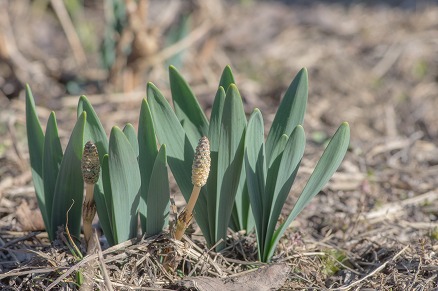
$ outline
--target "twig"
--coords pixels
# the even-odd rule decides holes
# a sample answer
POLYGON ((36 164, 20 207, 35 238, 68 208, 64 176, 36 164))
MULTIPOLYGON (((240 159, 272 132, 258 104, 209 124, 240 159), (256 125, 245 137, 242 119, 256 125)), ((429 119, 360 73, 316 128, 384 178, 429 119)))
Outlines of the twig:
POLYGON ((177 42, 161 50, 161 52, 154 55, 150 58, 147 58, 139 62, 138 66, 140 69, 148 66, 152 66, 160 63, 170 58, 176 54, 191 46, 195 42, 204 37, 210 30, 213 24, 209 21, 206 21, 192 31, 189 35, 177 42))
POLYGON ((16 244, 21 241, 26 240, 33 237, 37 235, 39 233, 33 232, 30 233, 25 235, 18 238, 14 239, 3 245, 2 246, 3 248, 7 248, 12 245, 16 244))
POLYGON ((66 233, 68 237, 70 242, 73 246, 72 246, 77 253, 77 257, 78 255, 82 260, 82 254, 78 248, 76 244, 71 236, 71 235, 69 231, 68 224, 68 216, 69 212, 73 206, 75 202, 76 201, 72 200, 72 204, 71 205, 67 211, 66 216, 66 223, 65 227, 66 233))
POLYGON ((69 268, 66 272, 61 275, 53 282, 47 287, 46 291, 49 291, 68 276, 75 271, 92 260, 97 259, 95 258, 99 255, 96 254, 92 254, 94 255, 87 256, 81 260, 81 261, 69 268))
POLYGON ((361 220, 367 220, 371 223, 375 223, 380 221, 384 219, 389 215, 396 215, 401 214, 401 210, 405 207, 409 205, 414 205, 422 203, 426 201, 430 202, 438 199, 438 192, 432 191, 427 192, 427 193, 420 195, 404 200, 400 202, 390 203, 385 205, 376 211, 370 212, 365 215, 361 220))
POLYGON ((86 56, 83 48, 79 38, 68 13, 62 0, 51 0, 51 4, 63 28, 69 43, 72 49, 73 53, 78 65, 83 65, 86 61, 86 56))
POLYGON ((0 279, 2 279, 10 277, 16 277, 24 275, 32 274, 32 275, 48 273, 58 271, 64 269, 63 267, 60 267, 56 268, 45 268, 39 269, 41 268, 32 269, 25 271, 12 272, 10 273, 0 274, 0 279))
MULTIPOLYGON (((105 284, 109 291, 113 291, 112 283, 109 276, 108 271, 105 264, 102 251, 99 243, 96 244, 98 257, 101 267, 101 269, 105 284)), ((94 234, 95 241, 99 242, 96 231, 94 234)))

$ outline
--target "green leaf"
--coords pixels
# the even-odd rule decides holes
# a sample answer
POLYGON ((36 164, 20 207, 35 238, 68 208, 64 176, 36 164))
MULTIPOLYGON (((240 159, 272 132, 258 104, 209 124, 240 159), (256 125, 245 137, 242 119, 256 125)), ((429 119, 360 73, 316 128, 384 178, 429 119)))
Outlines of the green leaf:
POLYGON ((243 162, 242 167, 242 172, 243 178, 240 179, 236 195, 234 206, 230 223, 230 228, 235 231, 245 230, 248 235, 254 228, 255 224, 253 214, 251 209, 249 196, 248 189, 246 181, 246 174, 245 165, 243 162))
POLYGON ((214 242, 215 226, 216 209, 217 191, 217 178, 218 156, 220 133, 224 103, 226 94, 222 86, 218 88, 213 104, 210 119, 209 134, 208 134, 210 145, 210 154, 211 162, 210 173, 208 178, 206 187, 207 189, 207 205, 208 213, 209 233, 208 242, 214 242))
MULTIPOLYGON (((57 178, 63 155, 62 149, 59 137, 55 114, 54 112, 51 112, 47 123, 44 143, 43 166, 43 176, 45 197, 46 205, 46 209, 48 217, 52 217, 52 206, 54 198, 55 188, 57 178)), ((57 234, 51 229, 50 224, 47 227, 49 238, 52 242, 55 238, 57 234)), ((52 221, 48 221, 49 224, 52 221)))
MULTIPOLYGON (((83 111, 87 113, 86 125, 84 135, 84 141, 92 141, 97 146, 100 164, 102 165, 102 170, 99 175, 99 179, 94 188, 94 198, 96 205, 97 213, 99 218, 99 222, 105 234, 110 245, 114 245, 114 242, 112 234, 112 224, 110 216, 111 211, 107 206, 112 204, 106 202, 106 197, 111 197, 111 192, 107 193, 104 193, 103 180, 103 160, 106 155, 107 157, 108 149, 108 138, 99 118, 86 96, 80 96, 77 109, 77 115, 80 116, 83 111)), ((108 178, 108 184, 109 182, 109 176, 108 178)))
MULTIPOLYGON (((253 225, 253 219, 249 203, 249 199, 247 191, 246 182, 245 167, 243 163, 238 187, 236 194, 234 206, 232 211, 232 215, 230 223, 230 226, 233 230, 238 231, 244 229, 249 232, 253 225)), ((231 84, 235 84, 235 80, 230 66, 227 65, 223 71, 220 79, 219 86, 227 90, 231 84)))
POLYGON ((160 143, 168 145, 167 150, 168 162, 183 195, 187 202, 189 198, 193 187, 191 183, 191 169, 194 151, 185 133, 184 129, 179 122, 175 114, 167 101, 156 87, 151 83, 149 83, 147 89, 147 94, 157 136, 160 143))
POLYGON ((51 231, 55 234, 59 226, 67 226, 67 213, 68 215, 68 227, 71 234, 74 238, 79 239, 80 235, 82 206, 84 189, 81 168, 81 161, 84 143, 84 133, 86 122, 86 112, 83 112, 79 117, 72 132, 60 166, 55 188, 52 210, 51 231))
MULTIPOLYGON (((239 231, 243 229, 250 231, 248 228, 247 222, 253 220, 251 210, 250 212, 250 207, 246 184, 245 165, 242 163, 242 167, 238 187, 236 191, 235 202, 233 208, 231 217, 230 226, 234 231, 239 231)), ((235 80, 230 66, 228 64, 224 69, 220 78, 219 87, 223 88, 227 91, 231 84, 235 84, 235 80)))
POLYGON ((108 153, 108 139, 105 131, 94 109, 86 97, 87 96, 80 96, 77 109, 77 116, 79 117, 84 111, 87 112, 86 128, 84 134, 84 141, 92 141, 97 147, 99 156, 99 160, 102 162, 104 155, 108 153))
POLYGON ((249 205, 249 200, 244 198, 248 196, 246 182, 245 166, 243 163, 241 171, 239 178, 240 177, 238 185, 236 192, 235 200, 233 208, 232 213, 230 224, 230 228, 237 232, 245 228, 246 223, 245 222, 248 218, 249 205))
POLYGON ((170 193, 167 169, 166 146, 162 145, 155 161, 153 170, 150 181, 147 202, 147 221, 146 233, 149 235, 159 234, 168 223, 169 215, 170 197, 170 193))
POLYGON ((195 147, 202 136, 207 135, 209 125, 206 117, 198 102, 186 81, 183 78, 176 69, 176 68, 170 65, 169 70, 170 84, 175 113, 178 119, 185 131, 193 147, 195 147))
MULTIPOLYGON (((277 179, 279 172, 279 168, 281 163, 284 150, 289 138, 287 135, 283 134, 280 138, 271 155, 272 159, 270 164, 267 169, 265 192, 268 194, 265 196, 264 205, 266 205, 265 212, 265 219, 266 217, 265 223, 267 223, 267 220, 270 216, 271 206, 273 200, 275 188, 277 183, 277 179)), ((267 224, 266 225, 263 227, 267 227, 267 224)))
MULTIPOLYGON (((160 41, 160 42, 164 41, 163 47, 167 47, 173 45, 186 38, 190 32, 194 29, 193 26, 193 14, 183 14, 175 20, 166 33, 160 41)), ((171 64, 177 67, 182 66, 184 61, 184 57, 187 53, 188 49, 183 49, 185 50, 180 50, 176 52, 170 56, 165 61, 166 66, 169 66, 171 64)))
POLYGON ((298 73, 290 85, 285 94, 273 121, 271 128, 266 141, 267 164, 271 164, 271 155, 274 148, 283 134, 289 136, 297 125, 303 124, 308 95, 308 80, 307 71, 304 67, 298 73))
MULTIPOLYGON (((190 142, 176 116, 169 104, 158 89, 150 82, 147 87, 147 94, 158 139, 161 144, 167 144, 166 150, 168 159, 168 163, 171 169, 177 183, 186 201, 189 200, 193 186, 191 183, 191 170, 194 154, 194 148, 190 142)), ((195 218, 203 233, 206 238, 208 244, 210 245, 209 238, 208 218, 205 187, 203 187, 195 207, 195 218)))
POLYGON ((112 194, 113 232, 116 243, 120 243, 136 236, 137 232, 137 212, 139 200, 139 192, 141 181, 140 173, 136 155, 130 143, 122 131, 117 127, 113 127, 111 131, 109 145, 109 156, 108 160, 110 181, 112 194))
POLYGON ((263 223, 264 219, 263 215, 264 211, 264 196, 266 176, 265 154, 264 139, 264 127, 262 115, 259 109, 255 109, 249 120, 245 140, 245 164, 248 192, 255 222, 259 253, 260 255, 264 248, 264 238, 263 223))
MULTIPOLYGON (((225 240, 237 189, 240 177, 243 158, 246 123, 246 118, 241 97, 236 86, 233 83, 229 88, 225 99, 221 127, 218 155, 218 172, 217 170, 218 191, 219 195, 216 201, 216 231, 215 240, 217 241, 222 238, 225 240)), ((218 249, 222 248, 225 244, 219 244, 218 249)))
POLYGON ((127 138, 131 145, 137 157, 138 157, 139 153, 139 147, 135 130, 132 124, 128 123, 128 125, 127 123, 123 129, 123 132, 127 138))
POLYGON ((109 157, 107 153, 103 158, 101 165, 101 175, 100 179, 102 184, 103 192, 102 190, 102 195, 94 196, 96 206, 101 205, 103 211, 99 213, 99 208, 97 208, 98 212, 99 219, 104 233, 107 239, 109 245, 112 246, 116 244, 115 237, 113 231, 114 228, 113 223, 113 205, 111 185, 110 179, 109 166, 109 157))
POLYGON ((268 169, 268 172, 274 165, 273 165, 277 160, 277 168, 279 165, 279 161, 280 161, 285 147, 289 138, 288 135, 284 134, 280 137, 280 138, 277 143, 274 147, 271 154, 271 161, 269 165, 267 165, 268 169))
POLYGON ((279 240, 291 223, 303 209, 322 188, 328 181, 341 163, 347 151, 350 139, 350 131, 348 123, 344 122, 338 129, 332 138, 316 166, 306 185, 297 201, 287 219, 275 232, 271 242, 269 251, 267 252, 266 261, 269 261, 272 257, 279 240))
POLYGON ((156 159, 158 152, 156 143, 154 126, 149 106, 145 98, 143 100, 141 106, 138 129, 139 158, 138 159, 140 167, 141 182, 139 210, 142 227, 142 231, 146 233, 147 204, 146 204, 152 172, 154 167, 154 162, 156 159))
MULTIPOLYGON (((279 170, 283 154, 284 149, 289 139, 287 135, 283 134, 279 140, 271 156, 271 163, 267 169, 267 174, 265 177, 265 186, 263 200, 263 216, 261 238, 266 250, 266 245, 268 241, 266 239, 267 236, 273 236, 267 233, 269 222, 271 216, 271 212, 277 180, 279 174, 279 170)), ((260 255, 260 259, 262 259, 263 251, 260 255)))
MULTIPOLYGON (((297 173, 301 159, 304 153, 305 143, 306 141, 303 127, 299 124, 294 130, 288 140, 281 157, 281 161, 278 170, 274 173, 277 179, 270 179, 275 181, 275 188, 271 190, 267 190, 266 195, 271 197, 271 201, 269 203, 269 214, 265 242, 269 245, 273 235, 276 225, 297 173)), ((264 252, 267 252, 269 248, 265 248, 264 252)), ((267 180, 270 181, 269 172, 267 180)), ((265 258, 268 254, 264 254, 265 258)))
POLYGON ((50 232, 50 218, 49 213, 51 210, 47 209, 44 190, 43 177, 43 162, 44 140, 44 134, 36 111, 34 98, 29 85, 26 85, 26 121, 27 137, 30 159, 31 169, 33 182, 38 203, 47 231, 50 232))
MULTIPOLYGON (((246 231, 250 231, 247 224, 248 220, 253 220, 251 211, 247 187, 246 186, 246 182, 245 165, 246 164, 242 163, 241 173, 240 171, 238 186, 236 191, 235 200, 234 204, 230 223, 230 227, 235 231, 239 231, 245 229, 246 231)), ((230 66, 226 66, 222 74, 220 84, 228 87, 234 82, 234 78, 232 74, 230 66)), ((245 121, 246 124, 246 118, 245 121)))
POLYGON ((220 78, 219 87, 225 88, 224 89, 226 92, 231 84, 236 84, 234 77, 232 73, 231 67, 228 64, 224 69, 220 78))

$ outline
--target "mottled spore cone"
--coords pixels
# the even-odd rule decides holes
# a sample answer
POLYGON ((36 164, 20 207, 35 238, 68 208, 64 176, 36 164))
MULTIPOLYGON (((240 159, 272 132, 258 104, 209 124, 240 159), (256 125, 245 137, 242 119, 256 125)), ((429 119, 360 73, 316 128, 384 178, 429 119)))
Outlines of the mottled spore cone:
POLYGON ((207 137, 203 136, 199 141, 198 145, 196 148, 195 155, 192 167, 192 184, 198 187, 201 187, 205 185, 207 181, 210 169, 211 160, 210 155, 210 146, 209 141, 207 137))
POLYGON ((96 145, 89 140, 85 145, 82 157, 81 164, 81 169, 84 182, 88 184, 96 184, 99 178, 100 169, 100 165, 98 153, 96 145))

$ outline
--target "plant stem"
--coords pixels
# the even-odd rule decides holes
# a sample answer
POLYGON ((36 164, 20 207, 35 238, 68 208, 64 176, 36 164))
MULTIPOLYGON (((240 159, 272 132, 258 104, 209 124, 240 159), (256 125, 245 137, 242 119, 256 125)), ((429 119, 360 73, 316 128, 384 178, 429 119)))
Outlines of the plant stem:
POLYGON ((86 194, 85 199, 83 205, 83 226, 84 236, 87 247, 88 249, 88 244, 93 232, 92 227, 92 222, 94 218, 96 212, 96 208, 95 203, 93 198, 94 186, 96 184, 90 184, 86 183, 86 194))
POLYGON ((186 207, 186 210, 188 214, 192 214, 193 210, 200 193, 201 187, 195 186, 194 187, 188 203, 186 207))
POLYGON ((100 169, 100 165, 98 153, 96 145, 89 141, 85 144, 81 162, 81 170, 84 182, 85 182, 85 198, 83 204, 83 209, 82 213, 84 236, 88 252, 90 247, 89 243, 93 233, 92 224, 96 211, 96 206, 93 197, 94 187, 97 182, 99 178, 100 169))
POLYGON ((201 187, 195 186, 194 187, 188 203, 184 210, 179 215, 177 220, 176 225, 175 239, 180 240, 181 240, 182 236, 184 235, 185 231, 190 224, 193 216, 193 210, 200 193, 201 187))

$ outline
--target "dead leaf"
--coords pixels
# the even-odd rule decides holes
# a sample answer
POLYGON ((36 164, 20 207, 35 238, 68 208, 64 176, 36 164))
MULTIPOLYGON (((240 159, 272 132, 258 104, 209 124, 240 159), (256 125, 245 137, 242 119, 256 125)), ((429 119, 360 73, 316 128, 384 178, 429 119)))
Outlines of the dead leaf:
POLYGON ((27 201, 23 200, 19 206, 16 211, 16 215, 17 221, 22 231, 28 231, 45 230, 45 228, 41 213, 39 209, 30 209, 30 207, 27 201))
POLYGON ((264 267, 262 267, 255 271, 250 273, 247 273, 237 277, 220 279, 218 278, 203 277, 205 276, 187 278, 178 282, 179 286, 187 288, 195 288, 200 291, 215 290, 242 291, 261 291, 276 290, 282 286, 286 280, 290 271, 290 267, 285 264, 274 264, 264 267))

